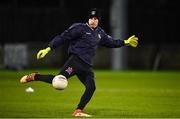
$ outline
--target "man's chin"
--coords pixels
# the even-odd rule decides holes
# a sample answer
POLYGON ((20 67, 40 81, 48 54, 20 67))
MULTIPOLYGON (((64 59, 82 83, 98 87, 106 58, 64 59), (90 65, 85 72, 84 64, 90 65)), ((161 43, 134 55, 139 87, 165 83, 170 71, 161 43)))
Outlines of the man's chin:
POLYGON ((94 29, 98 26, 91 26, 91 28, 95 28, 94 29))

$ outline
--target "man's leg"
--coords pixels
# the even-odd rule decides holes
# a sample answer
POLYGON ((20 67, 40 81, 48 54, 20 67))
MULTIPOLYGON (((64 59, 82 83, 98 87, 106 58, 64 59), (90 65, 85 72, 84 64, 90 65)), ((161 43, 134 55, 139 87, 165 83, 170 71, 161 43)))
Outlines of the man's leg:
POLYGON ((27 75, 26 75, 22 77, 20 81, 21 83, 25 83, 33 81, 41 81, 49 83, 52 83, 53 77, 54 79, 54 75, 44 75, 36 73, 32 73, 27 75))
POLYGON ((41 81, 52 84, 52 81, 55 76, 56 75, 48 75, 36 74, 35 77, 35 81, 41 81))
POLYGON ((78 76, 79 80, 85 85, 85 91, 80 100, 80 102, 77 107, 77 109, 79 109, 83 110, 83 109, 90 100, 92 97, 94 93, 96 88, 95 84, 95 80, 94 73, 92 72, 88 72, 88 73, 81 75, 83 74, 79 75, 78 76))
MULTIPOLYGON (((20 82, 22 83, 26 83, 32 81, 42 81, 48 83, 50 83, 51 85, 53 78, 56 76, 54 75, 44 75, 36 73, 31 73, 33 74, 26 75, 21 78, 20 82)), ((64 65, 61 71, 58 75, 62 75, 66 77, 66 79, 67 79, 74 75, 74 70, 73 66, 69 65, 70 66, 65 65, 65 67, 64 65)))
MULTIPOLYGON (((51 85, 53 78, 56 76, 54 75, 44 75, 36 73, 31 73, 33 74, 26 75, 21 78, 20 82, 22 83, 26 83, 32 81, 42 81, 48 83, 50 83, 51 85)), ((66 62, 62 68, 61 71, 58 75, 62 75, 66 77, 67 79, 73 75, 74 75, 75 69, 73 68, 74 66, 74 61, 75 57, 71 56, 66 62)))
POLYGON ((79 117, 91 117, 91 115, 84 113, 83 110, 84 108, 90 100, 91 99, 96 88, 95 86, 94 73, 92 72, 87 72, 89 73, 81 74, 77 75, 80 81, 84 84, 86 89, 85 90, 85 91, 80 100, 80 102, 77 107, 77 109, 73 112, 72 116, 79 117))

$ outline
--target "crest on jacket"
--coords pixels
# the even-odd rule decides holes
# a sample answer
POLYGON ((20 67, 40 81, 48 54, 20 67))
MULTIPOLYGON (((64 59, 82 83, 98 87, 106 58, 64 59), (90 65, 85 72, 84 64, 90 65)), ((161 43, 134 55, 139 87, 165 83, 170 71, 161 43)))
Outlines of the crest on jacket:
POLYGON ((98 38, 101 39, 101 35, 99 34, 98 33, 98 38))

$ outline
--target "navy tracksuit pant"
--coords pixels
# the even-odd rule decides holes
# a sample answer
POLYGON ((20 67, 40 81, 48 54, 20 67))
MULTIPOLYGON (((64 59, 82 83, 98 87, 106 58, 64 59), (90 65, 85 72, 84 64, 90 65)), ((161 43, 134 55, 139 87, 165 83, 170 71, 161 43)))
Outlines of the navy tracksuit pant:
MULTIPOLYGON (((96 88, 95 83, 95 77, 91 66, 87 64, 83 61, 77 56, 75 55, 71 55, 62 68, 61 71, 58 75, 62 75, 66 77, 68 80, 71 76, 76 75, 78 75, 77 76, 82 83, 83 83, 85 87, 85 91, 81 98, 79 103, 77 107, 77 109, 83 109, 90 100, 93 95, 94 92, 96 88)), ((36 75, 35 76, 35 80, 39 81, 43 81, 48 83, 52 83, 52 81, 55 76, 53 75, 44 75, 38 74, 36 75)))

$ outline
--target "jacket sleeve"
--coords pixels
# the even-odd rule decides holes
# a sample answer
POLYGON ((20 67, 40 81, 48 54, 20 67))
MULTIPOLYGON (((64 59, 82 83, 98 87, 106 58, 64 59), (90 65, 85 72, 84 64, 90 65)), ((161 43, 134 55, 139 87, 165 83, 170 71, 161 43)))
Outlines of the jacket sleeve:
POLYGON ((65 43, 77 38, 78 36, 79 38, 82 32, 81 33, 81 29, 82 29, 80 25, 74 24, 66 30, 64 32, 59 35, 55 36, 52 40, 48 45, 50 47, 52 48, 50 49, 55 49, 59 46, 65 43))
POLYGON ((108 35, 107 35, 103 30, 101 34, 102 36, 102 37, 99 44, 100 46, 104 46, 110 48, 116 48, 124 46, 124 41, 119 39, 116 40, 112 38, 112 37, 108 35))

